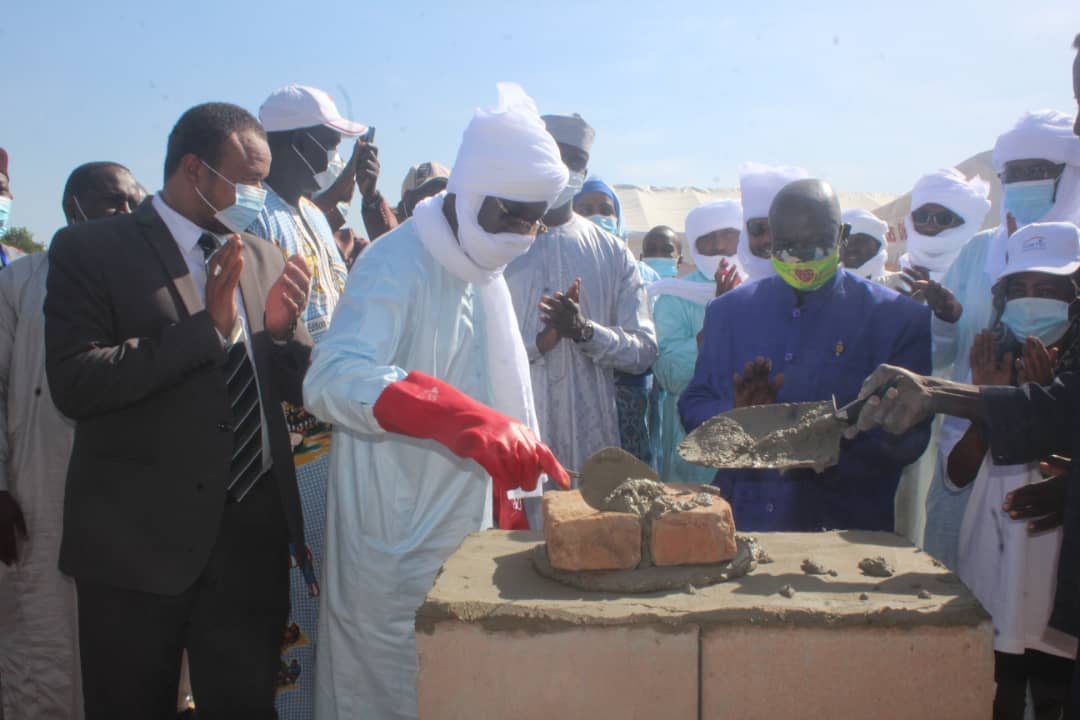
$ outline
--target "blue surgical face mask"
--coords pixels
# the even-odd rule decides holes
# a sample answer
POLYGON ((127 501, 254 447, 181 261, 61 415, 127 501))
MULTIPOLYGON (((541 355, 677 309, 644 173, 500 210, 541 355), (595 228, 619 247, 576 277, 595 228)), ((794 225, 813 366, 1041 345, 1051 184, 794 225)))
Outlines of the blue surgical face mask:
POLYGON ((1001 318, 1002 323, 1009 329, 1018 340, 1022 341, 1029 337, 1036 337, 1048 346, 1060 340, 1069 328, 1069 304, 1063 301, 1047 298, 1034 298, 1026 297, 1011 300, 1007 302, 1001 318))
POLYGON ((1058 179, 1046 179, 1042 180, 1018 182, 1003 184, 1003 200, 1006 211, 1014 217, 1018 227, 1039 221, 1050 211, 1054 204, 1054 198, 1058 179))
POLYGON ((655 257, 643 258, 644 262, 658 273, 663 278, 667 278, 676 277, 678 273, 678 262, 676 258, 655 257))
POLYGON ((12 202, 11 198, 4 196, 0 196, 0 234, 3 234, 8 229, 12 202))
POLYGON ((593 215, 588 217, 589 220, 606 231, 614 235, 619 236, 617 219, 613 216, 605 215, 593 215))
POLYGON ((231 231, 235 233, 241 233, 249 227, 263 210, 265 203, 266 192, 263 188, 231 181, 205 162, 200 160, 212 172, 234 187, 236 194, 236 199, 233 204, 220 210, 214 207, 203 195, 196 185, 195 189, 199 196, 211 209, 215 210, 215 219, 231 231))

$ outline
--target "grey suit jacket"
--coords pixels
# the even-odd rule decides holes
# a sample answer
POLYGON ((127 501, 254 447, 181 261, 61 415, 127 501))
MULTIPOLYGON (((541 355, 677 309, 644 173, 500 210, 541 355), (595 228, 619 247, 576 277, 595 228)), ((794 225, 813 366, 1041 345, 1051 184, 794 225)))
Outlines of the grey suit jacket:
MULTIPOLYGON (((60 568, 72 576, 145 592, 176 595, 192 584, 205 565, 216 538, 224 505, 233 441, 230 406, 221 367, 227 357, 179 249, 148 198, 134 213, 64 228, 51 240, 45 309, 47 377, 57 408, 77 422, 67 480, 60 568)), ((294 547, 303 549, 303 522, 290 445, 280 401, 302 404, 301 387, 313 344, 301 322, 289 343, 275 344, 263 325, 265 297, 284 266, 282 252, 266 241, 244 233, 244 267, 240 280, 272 451, 272 481, 277 483, 294 547)))

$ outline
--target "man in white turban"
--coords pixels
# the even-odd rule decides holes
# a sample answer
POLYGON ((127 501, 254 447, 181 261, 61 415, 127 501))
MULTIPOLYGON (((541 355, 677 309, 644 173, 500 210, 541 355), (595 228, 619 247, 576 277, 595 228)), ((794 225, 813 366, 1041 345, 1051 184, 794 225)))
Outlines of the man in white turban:
POLYGON ((777 193, 786 185, 792 181, 809 177, 808 172, 802 168, 786 166, 770 166, 753 162, 745 162, 739 168, 742 211, 744 222, 741 232, 737 254, 738 263, 745 280, 751 282, 776 275, 771 260, 772 239, 768 215, 771 204, 777 193))
POLYGON ((663 279, 649 286, 650 295, 655 297, 654 314, 660 350, 653 372, 662 387, 660 476, 664 481, 711 483, 714 473, 711 469, 685 463, 676 451, 685 434, 677 407, 678 398, 693 376, 699 349, 698 339, 703 327, 706 303, 742 283, 742 278, 736 257, 740 233, 743 227, 741 206, 738 200, 721 200, 698 206, 688 214, 685 221, 685 232, 696 271, 684 277, 663 279))
POLYGON ((328 494, 322 606, 318 624, 316 715, 321 720, 416 718, 414 616, 440 567, 467 534, 491 526, 493 491, 497 512, 508 512, 507 493, 514 488, 534 489, 541 471, 565 487, 570 479, 538 437, 526 355, 502 272, 506 264, 531 246, 545 210, 567 184, 567 171, 530 98, 514 84, 499 84, 499 105, 478 111, 465 131, 447 191, 417 204, 412 219, 372 245, 355 263, 330 327, 315 350, 303 389, 308 410, 334 426, 328 494))
POLYGON ((965 245, 981 228, 990 206, 989 183, 977 176, 968 179, 954 167, 923 175, 915 184, 911 193, 911 212, 904 218, 907 252, 899 258, 902 270, 920 280, 930 279, 940 282, 965 245))
MULTIPOLYGON (((1005 265, 1005 247, 1011 229, 1035 222, 1080 222, 1080 139, 1073 132, 1073 117, 1057 111, 1043 110, 1023 114, 1013 127, 997 138, 991 160, 1003 186, 1003 203, 999 227, 976 234, 958 254, 941 283, 951 293, 953 323, 944 319, 936 307, 932 321, 934 366, 937 375, 968 383, 971 371, 968 359, 975 335, 991 326, 992 314, 992 284, 1005 265)), ((938 462, 926 499, 925 549, 952 569, 956 569, 959 529, 971 487, 958 488, 946 482, 948 454, 964 434, 952 422, 944 421, 937 438, 938 462)))
POLYGON ((850 233, 840 249, 840 257, 841 265, 856 275, 887 286, 894 286, 890 276, 899 275, 886 270, 887 254, 886 236, 889 225, 867 210, 855 208, 844 211, 841 220, 850 227, 850 233))
MULTIPOLYGON (((569 190, 563 192, 543 219, 548 229, 540 233, 530 248, 507 267, 506 277, 528 355, 542 436, 562 463, 577 470, 592 453, 609 446, 620 447, 615 372, 639 375, 652 366, 657 354, 656 336, 645 286, 635 258, 624 242, 573 211, 573 197, 583 182, 595 133, 579 115, 549 116, 543 118, 570 174, 569 190)), ((530 526, 540 528, 539 504, 535 499, 525 502, 530 526)))

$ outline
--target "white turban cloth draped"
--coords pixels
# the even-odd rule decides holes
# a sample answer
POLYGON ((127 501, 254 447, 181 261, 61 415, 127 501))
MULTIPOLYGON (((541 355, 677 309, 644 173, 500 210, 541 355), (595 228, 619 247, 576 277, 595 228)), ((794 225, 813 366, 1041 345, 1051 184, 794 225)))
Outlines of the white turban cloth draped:
MULTIPOLYGON (((1049 109, 1025 113, 1011 129, 999 136, 993 149, 992 160, 995 172, 1001 175, 1006 162, 1027 159, 1043 159, 1066 166, 1060 179, 1053 208, 1038 222, 1069 222, 1080 225, 1080 139, 1073 133, 1073 116, 1049 109)), ((992 277, 997 277, 1004 266, 1007 235, 1006 209, 1002 205, 1000 224, 994 234, 986 262, 986 272, 992 277)))
POLYGON ((911 193, 911 211, 915 210, 930 202, 942 205, 963 218, 964 223, 958 227, 947 229, 934 236, 928 236, 917 233, 909 213, 904 220, 907 233, 907 252, 900 259, 900 264, 904 267, 918 266, 927 268, 935 279, 940 279, 950 267, 964 246, 980 229, 990 207, 989 184, 977 175, 968 180, 956 168, 949 168, 925 175, 917 181, 911 193))
POLYGON ((506 264, 529 248, 535 237, 508 233, 491 234, 480 228, 477 215, 484 198, 490 196, 518 202, 542 202, 550 204, 567 183, 568 173, 555 142, 541 120, 534 101, 515 83, 498 83, 499 102, 495 107, 477 109, 464 134, 446 191, 455 194, 458 233, 456 237, 442 213, 446 192, 421 202, 413 214, 422 243, 446 271, 477 287, 484 323, 487 369, 495 409, 527 425, 539 436, 528 361, 511 298, 503 274, 506 264))
POLYGON ((867 210, 855 208, 847 210, 842 213, 842 222, 850 226, 850 235, 862 234, 870 236, 878 241, 878 252, 860 266, 846 269, 860 276, 872 280, 876 280, 884 275, 887 256, 886 236, 889 225, 867 210))
MULTIPOLYGON (((698 238, 719 230, 730 229, 741 231, 743 224, 742 204, 736 200, 718 200, 701 205, 690 211, 685 220, 685 234, 689 244, 689 253, 699 271, 709 278, 714 277, 723 256, 707 256, 700 253, 696 243, 698 238)), ((737 256, 727 259, 738 266, 737 256)), ((740 275, 746 277, 740 266, 740 275)))
POLYGON ((739 167, 741 198, 744 222, 740 229, 740 235, 737 256, 740 267, 750 281, 758 280, 775 274, 770 258, 759 258, 750 251, 749 237, 746 231, 745 220, 756 218, 767 218, 771 204, 777 193, 786 185, 796 180, 808 178, 809 174, 805 169, 791 166, 771 166, 747 161, 739 167))

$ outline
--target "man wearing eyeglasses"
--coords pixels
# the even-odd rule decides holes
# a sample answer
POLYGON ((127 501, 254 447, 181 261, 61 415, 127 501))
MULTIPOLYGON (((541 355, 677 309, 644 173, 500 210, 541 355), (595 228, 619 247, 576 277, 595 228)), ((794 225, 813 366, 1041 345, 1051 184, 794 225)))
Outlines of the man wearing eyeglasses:
POLYGON ((512 509, 507 492, 535 488, 542 472, 565 488, 570 478, 538 436, 526 353, 503 275, 505 265, 532 246, 545 211, 566 185, 567 171, 530 98, 517 85, 501 84, 499 105, 478 110, 466 130, 445 192, 421 201, 410 220, 367 249, 354 266, 331 325, 315 349, 304 387, 305 406, 317 417, 334 425, 317 650, 315 716, 325 720, 416 718, 414 616, 440 567, 467 534, 492 526, 492 503, 500 527, 512 509))
MULTIPOLYGON (((543 117, 570 175, 570 184, 544 217, 545 228, 530 249, 508 266, 506 275, 521 331, 527 347, 542 436, 563 463, 578 469, 593 452, 609 446, 620 447, 615 378, 615 372, 639 375, 651 367, 659 351, 647 293, 634 256, 623 241, 573 211, 573 198, 583 185, 595 132, 579 115, 543 117)), ((529 525, 540 527, 539 502, 526 501, 529 525)))
MULTIPOLYGON (((718 414, 741 406, 834 399, 841 405, 856 399, 863 377, 885 358, 906 368, 930 370, 930 313, 924 306, 839 267, 839 247, 851 229, 842 222, 838 199, 828 182, 803 178, 787 185, 775 196, 768 213, 772 245, 771 260, 776 276, 740 285, 712 301, 706 308, 703 340, 694 375, 678 403, 683 425, 689 431, 718 414)), ((891 531, 894 526, 894 497, 901 469, 924 452, 929 436, 928 422, 899 438, 873 435, 842 447, 839 463, 819 474, 808 468, 781 473, 774 470, 720 470, 714 481, 732 505, 740 529, 756 531, 813 531, 844 528, 891 531)))
MULTIPOLYGON (((924 294, 934 314, 932 321, 934 368, 937 375, 966 383, 970 375, 969 354, 976 335, 990 326, 992 318, 992 283, 1005 265, 1005 242, 1017 227, 1037 221, 1080 221, 1080 139, 1073 132, 1074 119, 1059 111, 1045 110, 1023 114, 1013 127, 997 138, 991 161, 1002 185, 1003 201, 1000 226, 974 235, 962 248, 938 285, 929 278, 912 282, 913 289, 924 294)), ((951 569, 956 567, 960 525, 971 487, 959 488, 946 484, 945 462, 952 447, 959 439, 944 425, 937 438, 937 459, 934 476, 927 491, 924 548, 951 569)))

